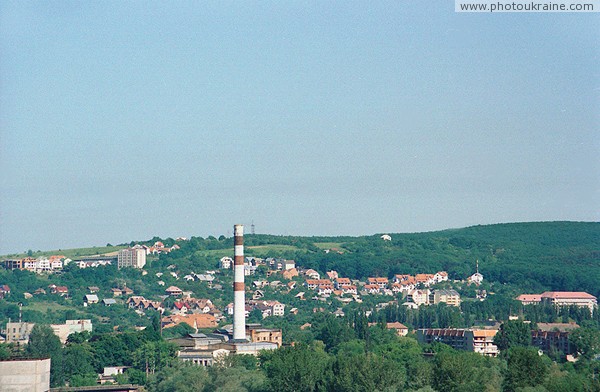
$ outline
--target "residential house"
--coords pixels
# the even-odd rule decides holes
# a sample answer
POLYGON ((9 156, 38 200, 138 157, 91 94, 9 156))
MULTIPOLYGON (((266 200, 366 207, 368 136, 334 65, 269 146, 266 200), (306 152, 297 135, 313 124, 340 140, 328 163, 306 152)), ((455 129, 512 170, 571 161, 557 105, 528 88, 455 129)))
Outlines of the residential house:
POLYGON ((258 289, 260 289, 266 286, 268 286, 269 282, 265 280, 261 280, 257 281, 253 281, 252 284, 252 285, 258 289))
POLYGON ((339 276, 337 271, 331 270, 333 271, 326 272, 327 275, 329 279, 333 281, 337 279, 339 276))
POLYGON ((369 294, 378 294, 380 293, 380 289, 379 285, 375 284, 367 284, 364 286, 364 290, 369 294))
POLYGON ((102 386, 107 383, 114 384, 118 384, 115 378, 115 376, 119 375, 124 373, 125 369, 130 368, 127 366, 113 366, 109 367, 104 367, 102 374, 99 374, 99 382, 102 386))
POLYGON ((408 293, 407 297, 407 301, 413 303, 418 306, 423 305, 429 305, 430 296, 431 292, 429 289, 425 289, 421 290, 414 290, 408 293))
POLYGON ((386 289, 389 283, 389 282, 388 278, 378 277, 371 277, 367 279, 367 283, 370 285, 376 285, 378 286, 380 290, 386 289))
POLYGON ((317 289, 318 295, 322 296, 323 295, 331 295, 334 290, 334 288, 333 284, 329 283, 322 283, 317 286, 317 289))
POLYGON ((410 280, 414 279, 414 277, 410 275, 402 274, 396 274, 393 279, 393 282, 396 283, 401 283, 410 280))
POLYGON ((264 291, 260 290, 255 290, 254 295, 253 293, 252 299, 256 300, 260 299, 264 297, 264 291))
POLYGON ((435 283, 440 283, 446 281, 448 281, 448 273, 445 271, 440 271, 434 274, 434 279, 435 283))
POLYGON ((216 278, 212 275, 207 273, 205 274, 195 274, 195 277, 201 282, 206 282, 210 283, 216 278))
POLYGON ((116 304, 116 300, 112 298, 107 298, 102 300, 103 305, 107 306, 111 306, 116 304))
POLYGON ((515 299, 519 301, 524 305, 539 304, 541 303, 541 294, 521 294, 515 299))
POLYGON ((310 278, 316 280, 320 280, 320 274, 316 271, 313 269, 309 269, 305 271, 304 274, 305 275, 310 278))
POLYGON ((406 336, 408 333, 408 327, 401 323, 397 322, 386 323, 386 328, 388 329, 395 330, 398 336, 406 336))
POLYGON ((339 277, 335 279, 335 288, 338 289, 342 289, 345 287, 353 286, 352 285, 352 283, 350 279, 348 278, 339 278, 339 277))
POLYGON ((2 299, 9 295, 11 290, 10 291, 10 287, 7 285, 0 285, 0 299, 2 299))
POLYGON ((232 258, 227 256, 223 257, 222 257, 219 262, 219 268, 222 269, 232 269, 234 264, 234 262, 232 258))
POLYGON ((48 286, 51 290, 52 295, 53 294, 57 294, 61 296, 68 296, 68 292, 69 292, 68 288, 65 286, 57 286, 53 284, 48 286))
POLYGON ((482 274, 478 272, 475 273, 469 277, 467 279, 468 284, 472 284, 479 285, 483 282, 483 278, 484 279, 482 274))
POLYGON ((295 277, 298 276, 299 276, 298 270, 295 268, 290 268, 292 269, 287 269, 282 272, 282 275, 284 279, 290 280, 295 277))
POLYGON ((90 293, 90 294, 94 294, 100 291, 100 288, 96 286, 91 286, 89 287, 88 288, 88 289, 90 293))
POLYGON ((188 312, 189 308, 188 308, 186 303, 185 302, 181 302, 177 301, 173 303, 173 308, 172 306, 171 312, 175 314, 185 314, 188 312))
POLYGON ((296 265, 294 260, 285 260, 283 265, 283 269, 286 271, 293 270, 291 269, 296 269, 296 265))
POLYGON ((350 286, 345 286, 341 287, 341 290, 342 294, 356 295, 358 294, 357 287, 354 285, 348 285, 350 286))
POLYGON ((305 283, 308 289, 309 289, 313 290, 318 288, 318 286, 323 285, 331 286, 333 287, 331 280, 327 279, 307 279, 305 283))
POLYGON ((431 274, 418 274, 415 276, 416 284, 420 284, 424 286, 424 287, 428 287, 436 283, 435 279, 435 275, 431 274))
POLYGON ((181 289, 175 286, 169 286, 165 291, 167 295, 174 296, 181 296, 183 292, 182 291, 181 289))
POLYGON ((99 299, 97 295, 93 294, 88 294, 84 296, 84 306, 87 306, 91 304, 97 304, 99 301, 99 299))
POLYGON ((183 322, 191 326, 196 332, 200 329, 205 328, 213 328, 217 327, 217 322, 214 316, 207 314, 190 314, 188 315, 172 315, 163 317, 162 322, 163 328, 168 328, 173 327, 183 322))

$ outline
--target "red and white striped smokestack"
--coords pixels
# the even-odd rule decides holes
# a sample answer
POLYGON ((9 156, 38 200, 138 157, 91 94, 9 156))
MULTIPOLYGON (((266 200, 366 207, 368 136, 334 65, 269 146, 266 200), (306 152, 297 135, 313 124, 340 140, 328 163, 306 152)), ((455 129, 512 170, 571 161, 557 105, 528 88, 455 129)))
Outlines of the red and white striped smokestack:
POLYGON ((243 225, 234 225, 234 284, 233 282, 234 293, 233 340, 246 340, 245 313, 245 296, 244 273, 244 256, 243 233, 243 225))

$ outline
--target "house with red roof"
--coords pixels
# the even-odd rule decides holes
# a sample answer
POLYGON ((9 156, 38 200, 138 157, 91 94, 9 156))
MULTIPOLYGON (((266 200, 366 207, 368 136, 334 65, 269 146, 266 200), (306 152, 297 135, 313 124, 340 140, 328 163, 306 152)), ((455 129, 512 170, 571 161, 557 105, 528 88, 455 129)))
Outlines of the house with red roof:
POLYGON ((387 288, 389 282, 388 278, 378 277, 372 277, 368 278, 368 285, 376 285, 382 290, 386 288, 387 288))
POLYGON ((179 296, 183 294, 182 290, 179 288, 175 286, 170 286, 165 290, 166 294, 170 295, 171 296, 179 296))
POLYGON ((2 299, 10 294, 10 287, 7 285, 0 285, 0 299, 2 299))
POLYGON ((557 306, 572 306, 585 307, 589 309, 592 314, 598 305, 597 301, 597 297, 585 292, 557 292, 551 291, 540 294, 525 294, 519 295, 516 299, 524 305, 537 304, 551 304, 557 306))
POLYGON ((541 294, 541 299, 542 303, 547 303, 559 306, 570 306, 587 307, 592 314, 597 306, 597 298, 594 296, 585 292, 545 292, 541 294))

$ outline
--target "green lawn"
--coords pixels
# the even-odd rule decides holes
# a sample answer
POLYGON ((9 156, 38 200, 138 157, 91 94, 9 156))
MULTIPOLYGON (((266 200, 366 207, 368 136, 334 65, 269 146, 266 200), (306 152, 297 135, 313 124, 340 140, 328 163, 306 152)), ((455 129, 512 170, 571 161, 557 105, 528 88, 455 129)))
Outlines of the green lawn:
POLYGON ((342 249, 342 243, 330 242, 316 242, 318 243, 314 243, 314 245, 321 249, 331 249, 333 248, 342 249))
MULTIPOLYGON (((273 256, 280 252, 289 251, 303 251, 297 247, 289 245, 269 244, 270 245, 246 246, 245 249, 247 255, 259 256, 263 257, 273 256)), ((199 253, 206 256, 217 257, 222 257, 226 256, 233 257, 233 249, 220 249, 216 250, 210 250, 202 251, 199 253)))
POLYGON ((35 302, 31 301, 29 305, 24 307, 25 310, 30 310, 39 311, 45 314, 47 310, 50 309, 54 311, 67 310, 76 310, 74 311, 80 310, 74 306, 67 306, 53 302, 45 301, 40 301, 36 300, 35 302))
MULTIPOLYGON (((73 258, 83 256, 89 256, 111 254, 116 254, 120 249, 127 248, 124 246, 104 246, 102 247, 79 248, 71 249, 62 249, 50 251, 45 251, 33 252, 32 257, 37 258, 43 256, 59 255, 63 255, 68 258, 73 258)), ((18 254, 13 254, 2 256, 0 257, 5 258, 23 258, 28 255, 25 253, 18 254)))

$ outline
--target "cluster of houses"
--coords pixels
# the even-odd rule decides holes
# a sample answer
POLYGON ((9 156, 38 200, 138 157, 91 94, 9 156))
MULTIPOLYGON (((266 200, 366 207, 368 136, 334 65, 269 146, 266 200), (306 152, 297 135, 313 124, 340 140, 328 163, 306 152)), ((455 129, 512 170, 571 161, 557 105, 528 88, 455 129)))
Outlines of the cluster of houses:
MULTIPOLYGON (((290 279, 294 276, 298 276, 298 271, 294 260, 288 260, 280 258, 271 258, 245 257, 244 262, 244 275, 247 276, 254 275, 259 266, 266 266, 268 271, 266 275, 270 276, 273 274, 280 273, 285 274, 286 279, 290 279)), ((219 269, 233 269, 234 262, 231 257, 222 257, 219 262, 219 269)))
POLYGON ((304 284, 307 289, 315 291, 315 299, 323 299, 333 295, 338 297, 349 296, 355 300, 360 302, 360 296, 371 295, 384 295, 395 296, 400 294, 408 300, 403 305, 410 307, 417 307, 421 305, 437 304, 443 301, 450 306, 460 306, 460 295, 454 290, 438 290, 430 291, 429 286, 448 281, 448 274, 444 271, 440 271, 434 274, 400 275, 395 275, 391 281, 385 277, 370 277, 364 282, 342 277, 335 271, 327 271, 327 278, 322 279, 319 273, 311 268, 301 272, 306 278, 304 284))
POLYGON ((37 273, 55 273, 61 271, 66 266, 71 263, 75 264, 80 268, 92 268, 102 266, 112 265, 114 257, 94 258, 87 258, 79 260, 73 260, 63 255, 53 255, 48 257, 44 256, 38 258, 28 257, 21 259, 11 259, 3 260, 4 268, 10 270, 25 270, 37 273))
POLYGON ((170 247, 166 247, 164 243, 160 241, 156 241, 152 246, 143 245, 139 245, 145 250, 147 256, 148 255, 157 255, 161 254, 170 253, 171 251, 180 249, 180 246, 176 244, 170 247))
POLYGON ((4 268, 11 270, 25 270, 37 273, 50 273, 62 270, 71 260, 63 255, 54 255, 52 256, 35 258, 31 257, 15 260, 4 260, 4 268))
MULTIPOLYGON (((249 317, 250 313, 256 309, 260 311, 263 319, 267 317, 274 316, 281 317, 285 315, 285 305, 275 300, 269 300, 253 299, 246 301, 245 310, 245 317, 249 317)), ((233 303, 229 303, 226 307, 226 311, 228 315, 233 315, 234 311, 234 307, 233 303)))

